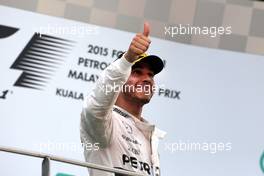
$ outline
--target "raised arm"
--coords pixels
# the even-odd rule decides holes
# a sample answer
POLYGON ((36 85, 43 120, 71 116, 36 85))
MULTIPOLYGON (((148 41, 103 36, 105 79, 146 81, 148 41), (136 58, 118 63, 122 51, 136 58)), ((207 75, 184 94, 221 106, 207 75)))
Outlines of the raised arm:
POLYGON ((150 44, 150 41, 148 37, 149 33, 149 24, 145 22, 144 27, 144 33, 138 33, 133 39, 126 53, 122 57, 111 64, 103 71, 96 83, 89 96, 85 99, 81 115, 81 138, 88 137, 94 141, 99 142, 101 147, 106 147, 109 143, 111 139, 112 127, 112 108, 115 103, 119 93, 119 92, 115 90, 121 90, 121 88, 125 83, 130 75, 131 71, 131 67, 138 56, 146 52, 150 44), (115 89, 115 87, 119 87, 115 89))

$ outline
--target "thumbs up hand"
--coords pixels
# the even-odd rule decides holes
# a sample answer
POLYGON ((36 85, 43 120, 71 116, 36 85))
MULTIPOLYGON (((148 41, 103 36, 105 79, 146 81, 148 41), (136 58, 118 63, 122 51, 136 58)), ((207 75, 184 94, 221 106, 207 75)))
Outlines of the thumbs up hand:
POLYGON ((150 27, 148 23, 146 21, 144 24, 144 29, 143 33, 138 33, 132 40, 127 52, 125 53, 125 57, 128 61, 132 63, 133 62, 136 60, 137 60, 138 56, 139 56, 147 51, 151 42, 149 38, 148 38, 150 31, 150 27))

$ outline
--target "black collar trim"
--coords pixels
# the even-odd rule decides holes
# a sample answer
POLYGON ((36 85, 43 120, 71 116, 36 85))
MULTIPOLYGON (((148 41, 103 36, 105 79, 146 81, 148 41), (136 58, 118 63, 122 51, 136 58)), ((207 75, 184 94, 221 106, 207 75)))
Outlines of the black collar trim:
POLYGON ((130 118, 131 116, 119 109, 115 107, 114 106, 113 111, 114 111, 121 115, 122 116, 126 118, 130 118))

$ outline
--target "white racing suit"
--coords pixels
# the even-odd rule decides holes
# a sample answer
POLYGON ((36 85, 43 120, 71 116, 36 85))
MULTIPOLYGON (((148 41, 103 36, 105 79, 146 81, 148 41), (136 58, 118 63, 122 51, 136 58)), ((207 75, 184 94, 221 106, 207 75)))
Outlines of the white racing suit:
MULTIPOLYGON (((109 92, 104 91, 106 86, 121 86, 125 84, 131 72, 132 64, 123 57, 117 60, 108 66, 102 73, 91 93, 85 100, 82 110, 81 117, 80 134, 82 145, 98 143, 99 148, 91 150, 84 147, 84 152, 85 160, 89 162, 115 168, 119 168, 147 175, 160 176, 159 166, 158 145, 158 140, 164 137, 165 133, 149 123, 145 120, 141 121, 120 107, 114 105, 118 96, 119 92, 113 90, 109 92)), ((113 173, 106 172, 93 169, 89 169, 90 176, 114 176, 113 173)))

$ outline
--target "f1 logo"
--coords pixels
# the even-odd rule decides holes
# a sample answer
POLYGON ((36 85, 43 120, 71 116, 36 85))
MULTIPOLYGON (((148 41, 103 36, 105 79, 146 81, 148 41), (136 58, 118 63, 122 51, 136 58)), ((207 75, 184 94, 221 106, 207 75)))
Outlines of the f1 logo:
POLYGON ((0 95, 1 100, 2 99, 6 99, 6 96, 9 91, 10 90, 5 90, 1 92, 3 93, 0 95))

